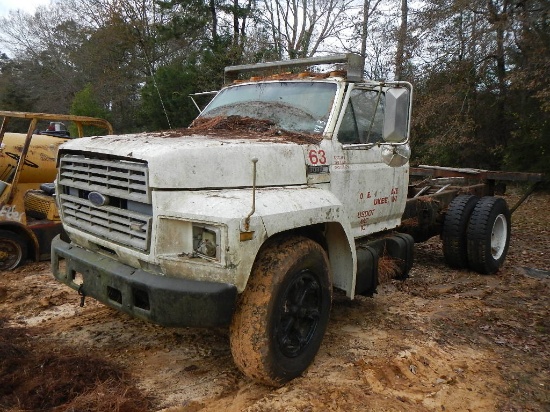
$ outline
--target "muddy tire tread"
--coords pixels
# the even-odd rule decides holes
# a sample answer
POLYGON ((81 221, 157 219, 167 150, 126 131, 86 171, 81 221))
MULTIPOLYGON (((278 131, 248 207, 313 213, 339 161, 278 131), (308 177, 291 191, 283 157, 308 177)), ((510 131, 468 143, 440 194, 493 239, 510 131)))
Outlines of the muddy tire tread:
POLYGON ((328 294, 328 311, 329 313, 332 296, 328 258, 323 248, 311 239, 299 236, 274 239, 268 247, 261 251, 255 263, 245 291, 240 295, 230 329, 230 345, 234 361, 240 370, 250 378, 271 386, 278 386, 300 375, 308 367, 318 350, 328 322, 328 313, 321 321, 311 348, 303 357, 299 356, 288 363, 273 351, 272 316, 278 294, 284 285, 286 273, 290 273, 297 264, 292 263, 293 259, 301 260, 300 256, 309 256, 318 262, 316 267, 324 267, 326 272, 320 276, 327 276, 325 287, 328 294))
POLYGON ((467 230, 470 217, 479 199, 476 195, 459 195, 450 203, 445 217, 442 234, 443 250, 445 260, 448 266, 459 269, 468 267, 467 240, 467 230))
POLYGON ((510 213, 505 201, 501 198, 490 196, 485 196, 480 199, 471 215, 468 225, 467 234, 467 247, 469 268, 481 274, 492 274, 498 271, 502 264, 506 256, 509 245, 510 231, 510 213), (507 238, 504 252, 499 259, 494 259, 491 253, 491 233, 495 219, 500 214, 505 215, 507 226, 507 238))

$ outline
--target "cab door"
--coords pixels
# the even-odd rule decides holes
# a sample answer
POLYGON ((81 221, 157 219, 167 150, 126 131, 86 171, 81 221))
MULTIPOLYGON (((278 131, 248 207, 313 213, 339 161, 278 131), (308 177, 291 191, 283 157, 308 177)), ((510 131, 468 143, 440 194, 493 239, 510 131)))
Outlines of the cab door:
MULTIPOLYGON (((389 143, 387 139, 394 139, 387 131, 393 127, 389 123, 395 121, 396 109, 393 105, 395 101, 392 89, 381 85, 351 84, 346 93, 345 101, 330 144, 330 183, 331 190, 341 201, 344 206, 350 222, 353 234, 356 238, 394 228, 400 224, 406 202, 408 179, 408 159, 395 160, 392 153, 407 140, 406 135, 401 143, 389 143), (388 92, 391 98, 387 99, 388 92)), ((410 110, 409 106, 400 104, 396 111, 410 110)), ((407 123, 410 118, 409 114, 405 113, 407 123)), ((397 114, 401 122, 403 113, 397 114)), ((398 149, 403 153, 403 147, 398 149)))

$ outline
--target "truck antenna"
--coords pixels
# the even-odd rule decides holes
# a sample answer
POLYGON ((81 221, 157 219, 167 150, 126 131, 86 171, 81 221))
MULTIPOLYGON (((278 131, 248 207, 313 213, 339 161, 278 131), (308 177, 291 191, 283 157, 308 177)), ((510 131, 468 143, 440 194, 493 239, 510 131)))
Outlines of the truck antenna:
POLYGON ((246 216, 244 224, 245 231, 248 232, 250 227, 250 220, 251 216, 255 213, 255 197, 256 185, 257 165, 258 159, 253 157, 252 161, 253 165, 253 175, 252 196, 252 209, 248 215, 246 216))

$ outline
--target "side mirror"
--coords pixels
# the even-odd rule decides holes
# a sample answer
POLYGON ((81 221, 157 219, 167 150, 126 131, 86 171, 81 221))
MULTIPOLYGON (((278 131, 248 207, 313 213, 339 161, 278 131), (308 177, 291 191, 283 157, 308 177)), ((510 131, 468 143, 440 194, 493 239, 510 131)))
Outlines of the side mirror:
POLYGON ((383 138, 385 142, 392 143, 402 143, 407 139, 408 135, 409 103, 409 91, 405 88, 391 88, 386 91, 385 111, 385 115, 383 133, 383 138))

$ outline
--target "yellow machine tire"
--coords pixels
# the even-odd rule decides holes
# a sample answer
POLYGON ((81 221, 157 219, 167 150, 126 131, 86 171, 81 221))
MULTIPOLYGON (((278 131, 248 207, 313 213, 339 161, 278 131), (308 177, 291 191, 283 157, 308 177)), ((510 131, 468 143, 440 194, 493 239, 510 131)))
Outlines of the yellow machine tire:
POLYGON ((28 251, 26 242, 20 235, 6 230, 0 230, 0 271, 12 270, 21 265, 26 260, 28 251))

